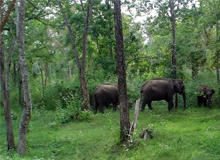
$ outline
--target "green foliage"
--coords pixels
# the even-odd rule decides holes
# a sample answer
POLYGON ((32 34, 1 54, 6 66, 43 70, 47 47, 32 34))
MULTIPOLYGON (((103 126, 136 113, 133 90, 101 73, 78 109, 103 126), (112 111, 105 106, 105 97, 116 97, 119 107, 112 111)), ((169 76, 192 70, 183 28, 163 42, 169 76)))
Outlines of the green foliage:
POLYGON ((55 121, 57 125, 59 125, 63 124, 68 123, 71 121, 76 121, 74 120, 80 121, 84 121, 91 120, 93 116, 93 113, 89 111, 82 111, 81 108, 81 101, 79 101, 80 97, 76 95, 72 95, 70 92, 67 96, 66 94, 65 97, 62 97, 63 101, 65 102, 66 108, 63 108, 63 106, 60 101, 57 101, 56 110, 55 109, 56 115, 55 121))
POLYGON ((62 108, 66 108, 67 107, 69 103, 69 99, 67 100, 66 100, 70 95, 74 97, 71 98, 75 98, 73 100, 77 101, 77 102, 79 106, 77 107, 81 107, 80 103, 81 101, 80 93, 81 95, 79 83, 77 81, 72 83, 67 83, 69 82, 64 83, 62 80, 61 82, 53 84, 49 86, 48 85, 45 91, 45 94, 43 98, 43 102, 46 110, 55 110, 58 101, 62 108))
POLYGON ((200 72, 199 71, 197 80, 193 80, 188 77, 185 77, 185 83, 184 81, 186 88, 186 97, 187 105, 188 107, 195 106, 193 107, 198 107, 197 102, 197 92, 198 86, 202 84, 207 85, 211 88, 215 90, 215 93, 212 98, 212 107, 217 107, 218 105, 218 94, 216 80, 211 77, 216 77, 216 73, 214 71, 206 70, 202 71, 204 72, 200 72))

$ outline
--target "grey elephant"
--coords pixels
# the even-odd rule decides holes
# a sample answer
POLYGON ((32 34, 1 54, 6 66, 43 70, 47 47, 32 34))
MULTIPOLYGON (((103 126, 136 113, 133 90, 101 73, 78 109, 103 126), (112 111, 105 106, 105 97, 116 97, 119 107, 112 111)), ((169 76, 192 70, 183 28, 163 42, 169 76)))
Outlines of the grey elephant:
POLYGON ((95 110, 94 112, 96 115, 98 108, 101 113, 104 113, 104 105, 113 104, 113 110, 116 111, 117 106, 119 103, 118 85, 112 84, 106 83, 108 84, 104 84, 98 85, 95 89, 94 94, 95 110))
POLYGON ((146 103, 147 105, 148 103, 148 108, 152 110, 153 109, 151 105, 152 101, 154 101, 165 100, 167 103, 168 101, 168 110, 171 110, 173 107, 173 95, 177 93, 181 94, 183 96, 184 110, 186 107, 186 100, 185 87, 183 81, 179 79, 158 78, 157 78, 144 82, 146 83, 143 83, 140 89, 142 105, 141 107, 141 111, 144 111, 146 103))
POLYGON ((208 106, 210 110, 211 108, 212 97, 215 92, 215 90, 210 88, 209 86, 205 85, 199 85, 198 88, 197 94, 198 93, 197 97, 197 101, 199 106, 204 105, 205 107, 208 106))

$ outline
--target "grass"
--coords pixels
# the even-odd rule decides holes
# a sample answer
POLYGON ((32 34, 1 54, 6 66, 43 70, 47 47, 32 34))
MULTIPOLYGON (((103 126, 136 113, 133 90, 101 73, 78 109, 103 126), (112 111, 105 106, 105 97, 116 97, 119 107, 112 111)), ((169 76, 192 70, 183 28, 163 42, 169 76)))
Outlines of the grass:
MULTIPOLYGON (((104 114, 96 114, 91 121, 81 122, 78 121, 59 126, 54 122, 55 117, 55 113, 46 111, 40 112, 38 110, 34 110, 28 136, 28 141, 29 151, 27 156, 21 158, 15 151, 8 153, 6 151, 6 140, 3 116, 1 116, 0 129, 1 138, 0 141, 0 159, 13 159, 42 160, 46 159, 55 160, 71 160, 69 159, 78 160, 143 160, 220 160, 220 110, 216 108, 210 110, 206 108, 188 108, 187 110, 179 109, 174 109, 168 112, 166 107, 163 105, 153 107, 155 108, 151 111, 147 109, 139 114, 137 125, 133 138, 133 143, 131 143, 129 147, 119 144, 119 131, 120 127, 119 118, 119 112, 108 111, 104 114), (154 134, 154 138, 146 141, 139 138, 142 128, 146 128, 149 123, 153 126, 154 134)), ((14 126, 16 142, 17 142, 17 134, 20 114, 15 114, 14 126)), ((130 112, 130 120, 133 116, 133 109, 130 112)))

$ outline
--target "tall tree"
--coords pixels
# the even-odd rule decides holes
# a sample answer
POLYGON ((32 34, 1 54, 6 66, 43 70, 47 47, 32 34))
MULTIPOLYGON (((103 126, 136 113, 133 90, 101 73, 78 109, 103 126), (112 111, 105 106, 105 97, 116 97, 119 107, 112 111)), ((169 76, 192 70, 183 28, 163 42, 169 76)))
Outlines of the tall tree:
POLYGON ((80 62, 80 57, 79 53, 77 49, 76 39, 75 38, 76 36, 73 31, 69 22, 67 15, 66 15, 60 2, 60 0, 57 0, 57 2, 59 6, 63 18, 70 35, 70 38, 72 47, 79 72, 80 85, 83 98, 82 110, 89 110, 90 108, 89 98, 89 94, 87 86, 87 82, 85 72, 86 74, 86 64, 87 46, 88 36, 90 23, 91 9, 92 5, 92 1, 90 0, 86 1, 88 2, 88 5, 86 11, 83 9, 85 9, 83 4, 82 1, 83 0, 79 1, 81 2, 82 11, 84 12, 84 32, 82 33, 83 35, 83 40, 82 57, 80 62))
POLYGON ((25 34, 25 12, 26 0, 20 0, 19 7, 19 17, 19 22, 16 23, 18 24, 17 31, 18 35, 17 39, 18 41, 19 61, 20 69, 22 80, 23 91, 24 101, 24 108, 20 123, 19 128, 18 147, 18 151, 19 155, 23 156, 27 154, 28 149, 27 142, 27 134, 28 128, 31 118, 32 111, 31 96, 29 88, 29 82, 27 64, 25 54, 25 46, 24 42, 25 34))
POLYGON ((129 112, 127 102, 127 93, 126 74, 126 70, 124 53, 123 34, 122 27, 121 8, 121 1, 119 0, 114 0, 114 15, 115 29, 115 33, 116 45, 115 50, 117 57, 117 62, 118 82, 119 95, 120 109, 120 124, 121 130, 120 135, 121 141, 125 141, 129 140, 129 133, 130 125, 129 116, 129 112))
POLYGON ((6 126, 7 142, 7 148, 8 150, 13 149, 15 148, 14 137, 12 122, 11 116, 10 101, 9 79, 10 69, 10 61, 13 50, 14 43, 12 44, 12 48, 9 53, 8 56, 5 68, 5 52, 4 45, 3 34, 2 33, 6 23, 7 22, 12 11, 14 7, 15 1, 16 0, 11 1, 9 5, 8 6, 7 5, 8 9, 4 15, 3 17, 3 8, 5 4, 3 2, 5 1, 1 0, 0 1, 0 65, 0 77, 2 89, 2 94, 4 105, 4 113, 6 126))
POLYGON ((171 15, 170 18, 171 25, 172 27, 171 26, 172 42, 171 46, 172 60, 172 78, 176 79, 177 75, 176 74, 176 21, 174 8, 174 4, 173 0, 169 0, 169 6, 171 15))

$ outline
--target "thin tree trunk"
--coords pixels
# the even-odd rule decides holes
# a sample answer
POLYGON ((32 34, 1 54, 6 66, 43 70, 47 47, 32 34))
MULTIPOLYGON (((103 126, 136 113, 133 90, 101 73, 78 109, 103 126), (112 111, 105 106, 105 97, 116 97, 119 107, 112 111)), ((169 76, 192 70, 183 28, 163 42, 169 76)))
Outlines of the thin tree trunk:
POLYGON ((125 61, 124 52, 123 36, 122 27, 121 8, 121 4, 120 0, 114 0, 114 11, 115 31, 116 47, 115 49, 117 57, 117 61, 118 81, 119 92, 120 112, 120 126, 121 130, 120 135, 121 141, 128 141, 130 137, 129 134, 130 124, 129 117, 129 113, 127 99, 127 94, 126 75, 125 61))
MULTIPOLYGON (((177 78, 176 63, 176 33, 175 18, 174 4, 173 0, 169 0, 170 13, 171 13, 170 21, 172 26, 171 33, 172 31, 172 43, 171 47, 172 59, 172 76, 175 80, 177 78)), ((175 97, 175 108, 178 108, 178 97, 176 92, 175 97)))
POLYGON ((69 77, 71 80, 72 76, 71 63, 71 61, 69 61, 69 62, 69 77))
POLYGON ((42 91, 43 94, 43 98, 45 94, 45 89, 44 78, 43 71, 41 67, 41 64, 40 66, 40 74, 41 72, 40 76, 41 75, 42 89, 43 93, 42 91))
MULTIPOLYGON (((218 92, 217 91, 218 95, 218 103, 220 103, 220 84, 219 69, 219 52, 220 52, 217 48, 216 55, 216 72, 217 78, 216 76, 217 80, 218 92)), ((220 41, 219 40, 219 35, 218 31, 219 27, 218 16, 216 13, 216 42, 220 41)))
MULTIPOLYGON (((92 1, 90 0, 88 0, 89 3, 87 11, 87 15, 85 15, 85 30, 83 34, 83 51, 81 64, 80 62, 79 55, 76 47, 76 43, 75 36, 73 32, 70 24, 66 15, 63 11, 63 8, 60 2, 60 0, 57 0, 57 2, 62 14, 62 16, 64 20, 70 35, 70 38, 74 55, 77 65, 79 72, 79 77, 81 90, 83 97, 82 111, 83 110, 89 110, 90 108, 89 97, 89 93, 88 91, 86 78, 85 73, 86 72, 85 68, 86 64, 87 46, 87 39, 89 28, 89 21, 91 13, 91 5, 92 1)), ((84 11, 84 8, 83 9, 84 11)))
POLYGON ((46 88, 47 84, 48 73, 49 67, 49 62, 46 62, 45 67, 45 76, 44 85, 46 88))
POLYGON ((27 133, 29 124, 31 119, 32 107, 31 100, 31 96, 29 88, 29 83, 27 67, 26 59, 25 54, 24 38, 24 33, 25 23, 24 25, 25 19, 25 8, 26 0, 20 0, 20 10, 19 14, 18 31, 17 29, 18 35, 18 43, 19 57, 19 61, 21 73, 23 90, 24 100, 24 108, 20 123, 19 127, 18 146, 18 151, 19 155, 23 156, 27 154, 28 149, 27 142, 27 133))
MULTIPOLYGON (((81 79, 83 96, 84 102, 83 100, 83 105, 82 110, 88 110, 90 109, 89 92, 87 86, 86 75, 85 77, 86 69, 86 62, 87 48, 88 36, 90 23, 91 9, 92 5, 92 1, 90 0, 88 0, 88 5, 87 12, 85 16, 85 29, 83 35, 83 50, 81 66, 81 79)), ((83 6, 81 2, 82 8, 83 10, 83 6)))
POLYGON ((175 21, 175 16, 174 5, 173 0, 169 0, 169 3, 171 15, 170 20, 172 27, 171 32, 172 30, 172 45, 171 49, 172 57, 172 75, 175 80, 177 76, 176 75, 176 71, 177 73, 176 68, 176 32, 175 34, 176 30, 175 21))
MULTIPOLYGON (((0 58, 1 65, 0 70, 0 75, 2 90, 2 94, 4 105, 4 113, 6 126, 7 142, 7 148, 8 150, 16 148, 15 147, 14 139, 13 128, 11 116, 10 101, 10 99, 9 80, 6 75, 5 77, 4 68, 4 63, 5 65, 4 58, 4 49, 3 44, 1 45, 0 58)), ((9 72, 5 73, 8 74, 9 74, 9 72)))
POLYGON ((9 80, 11 56, 13 52, 14 42, 13 43, 9 51, 8 58, 7 57, 6 74, 5 71, 5 59, 4 46, 2 34, 3 29, 5 25, 8 20, 11 13, 14 7, 15 0, 11 1, 8 7, 8 9, 4 15, 4 17, 1 15, 3 15, 2 10, 4 4, 2 3, 5 1, 0 0, 0 63, 0 77, 2 89, 2 94, 4 105, 4 113, 6 126, 7 142, 7 148, 8 150, 13 149, 15 148, 14 137, 12 121, 11 117, 10 100, 9 80))
MULTIPOLYGON (((110 39, 108 46, 109 44, 109 52, 112 57, 112 59, 116 60, 115 59, 115 55, 113 53, 113 44, 111 36, 112 36, 114 32, 113 31, 113 24, 111 20, 110 19, 107 21, 108 25, 108 29, 109 33, 108 31, 109 41, 110 39)), ((106 6, 107 6, 107 10, 111 10, 110 0, 105 0, 106 6)))

